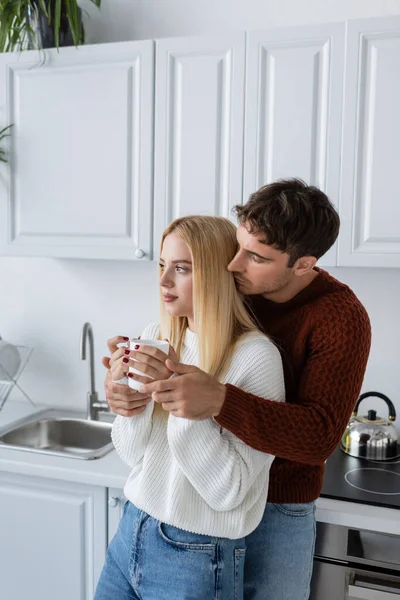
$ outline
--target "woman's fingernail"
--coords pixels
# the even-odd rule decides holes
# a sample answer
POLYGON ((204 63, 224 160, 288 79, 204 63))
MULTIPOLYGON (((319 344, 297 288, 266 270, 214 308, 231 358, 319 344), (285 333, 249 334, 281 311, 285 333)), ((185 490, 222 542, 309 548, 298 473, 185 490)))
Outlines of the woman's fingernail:
POLYGON ((135 350, 138 350, 140 347, 140 345, 136 344, 134 347, 135 350))
POLYGON ((129 355, 130 354, 130 350, 128 349, 127 348, 124 352, 125 355, 129 355))
POLYGON ((127 358, 123 358, 123 362, 127 364, 128 362, 129 364, 129 359, 127 358))
POLYGON ((129 337, 123 336, 123 338, 125 341, 129 341, 129 337))
POLYGON ((133 373, 129 372, 128 375, 128 377, 133 378, 134 377, 133 373))

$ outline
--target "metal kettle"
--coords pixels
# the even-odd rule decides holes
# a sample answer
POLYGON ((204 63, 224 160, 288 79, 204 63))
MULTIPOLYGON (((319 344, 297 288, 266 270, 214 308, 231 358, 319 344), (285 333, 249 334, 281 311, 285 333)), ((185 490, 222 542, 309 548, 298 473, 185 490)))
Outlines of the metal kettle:
POLYGON ((383 394, 378 392, 368 392, 361 395, 358 400, 347 427, 341 441, 341 449, 346 453, 352 456, 375 460, 386 460, 395 458, 400 456, 400 446, 398 443, 398 434, 394 424, 396 417, 395 407, 389 398, 383 394), (378 397, 385 401, 388 407, 389 413, 389 421, 378 416, 375 410, 369 410, 367 416, 358 416, 358 409, 361 402, 368 397, 378 397))

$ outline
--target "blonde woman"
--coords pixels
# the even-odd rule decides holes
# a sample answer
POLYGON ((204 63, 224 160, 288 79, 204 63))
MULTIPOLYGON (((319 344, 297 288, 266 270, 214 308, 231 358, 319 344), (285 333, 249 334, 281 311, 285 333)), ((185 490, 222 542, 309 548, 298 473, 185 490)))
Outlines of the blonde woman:
MULTIPOLYGON (((106 561, 96 591, 95 600, 225 600, 242 599, 245 549, 245 537, 257 527, 263 515, 268 488, 269 470, 274 457, 249 447, 210 418, 202 421, 191 421, 164 411, 154 398, 150 400, 141 413, 133 417, 117 416, 111 433, 118 455, 133 469, 123 489, 128 501, 117 533, 109 546, 106 561)), ((284 400, 283 371, 279 352, 269 339, 258 331, 248 316, 227 267, 236 251, 235 226, 224 218, 192 216, 176 220, 167 228, 162 237, 160 262, 161 322, 145 327, 141 338, 168 339, 180 362, 199 367, 224 383, 230 383, 258 396, 278 401, 284 400)), ((155 379, 166 379, 165 357, 156 349, 139 345, 127 358, 125 347, 120 347, 112 355, 110 366, 113 379, 117 381, 128 374, 130 357, 140 361, 135 367, 155 379)), ((121 337, 114 340, 116 344, 125 340, 121 337)))

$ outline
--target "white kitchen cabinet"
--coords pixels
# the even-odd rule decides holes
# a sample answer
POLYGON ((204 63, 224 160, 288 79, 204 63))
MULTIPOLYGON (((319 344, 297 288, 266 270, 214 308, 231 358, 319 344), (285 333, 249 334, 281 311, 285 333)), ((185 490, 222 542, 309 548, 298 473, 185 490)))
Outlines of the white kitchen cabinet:
POLYGON ((221 35, 216 38, 185 38, 160 40, 156 43, 155 139, 154 197, 154 227, 155 255, 158 254, 162 230, 175 218, 191 214, 207 214, 231 217, 231 207, 241 202, 242 192, 243 156, 243 120, 245 65, 245 32, 221 35))
POLYGON ((0 583, 1 597, 8 600, 21 600, 26 597, 35 600, 92 600, 96 584, 104 562, 107 538, 106 523, 106 488, 5 473, 0 473, 0 529, 1 533, 0 556, 0 583))
POLYGON ((97 45, 46 51, 40 55, 37 51, 0 55, 0 127, 13 122, 10 168, 2 167, 0 174, 0 242, 2 255, 116 259, 152 259, 152 206, 154 43, 150 41, 135 42, 97 45))
POLYGON ((279 178, 299 177, 325 191, 339 210, 342 224, 338 243, 318 262, 322 266, 345 266, 400 267, 400 206, 397 177, 400 160, 400 16, 318 25, 272 29, 266 31, 225 33, 217 38, 184 38, 97 45, 46 51, 0 55, 0 128, 14 122, 10 144, 10 166, 0 165, 0 254, 5 255, 142 260, 157 259, 162 230, 174 219, 187 214, 214 214, 234 219, 230 210, 263 185, 279 178))
POLYGON ((343 136, 343 176, 340 206, 340 213, 342 222, 339 247, 338 262, 340 266, 400 267, 400 203, 399 182, 400 154, 400 17, 393 17, 348 21, 348 27, 343 136))
MULTIPOLYGON (((337 207, 340 187, 340 164, 345 38, 345 23, 294 27, 248 33, 247 41, 243 203, 258 188, 279 178, 298 177, 323 190, 337 207)), ((335 245, 318 264, 328 266, 336 266, 336 249, 335 245)))

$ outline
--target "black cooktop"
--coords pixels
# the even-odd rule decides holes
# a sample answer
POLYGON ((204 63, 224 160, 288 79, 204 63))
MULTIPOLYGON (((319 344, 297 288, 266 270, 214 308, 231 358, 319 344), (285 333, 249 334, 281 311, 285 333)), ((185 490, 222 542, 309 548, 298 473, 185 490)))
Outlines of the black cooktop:
POLYGON ((347 455, 338 447, 333 454, 327 461, 322 490, 320 496, 329 498, 400 509, 400 457, 389 461, 372 461, 347 455))

